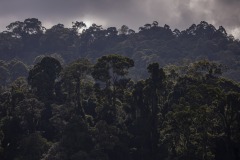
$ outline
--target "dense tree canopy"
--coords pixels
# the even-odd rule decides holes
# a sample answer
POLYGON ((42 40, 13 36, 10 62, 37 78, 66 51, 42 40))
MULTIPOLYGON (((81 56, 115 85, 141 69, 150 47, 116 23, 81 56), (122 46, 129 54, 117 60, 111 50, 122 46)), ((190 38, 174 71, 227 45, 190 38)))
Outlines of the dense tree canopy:
POLYGON ((119 29, 112 27, 105 29, 101 25, 94 24, 88 28, 84 22, 73 22, 72 27, 68 29, 60 23, 46 30, 38 19, 30 18, 22 22, 18 21, 10 24, 4 32, 0 33, 0 96, 0 159, 7 160, 76 160, 80 159, 93 160, 154 160, 165 159, 188 160, 240 160, 240 83, 232 79, 239 80, 239 61, 240 45, 239 41, 228 35, 223 27, 216 28, 204 21, 185 30, 172 30, 167 24, 162 27, 155 21, 139 28, 139 32, 135 32, 125 25, 119 29))
POLYGON ((166 24, 160 27, 159 22, 148 23, 140 27, 138 32, 131 29, 126 25, 122 25, 119 29, 115 27, 104 28, 100 25, 94 24, 88 27, 81 21, 72 22, 72 27, 68 28, 61 24, 56 24, 47 30, 37 18, 28 18, 22 22, 18 21, 9 24, 6 31, 0 33, 0 59, 9 60, 13 58, 17 58, 27 64, 31 64, 35 57, 45 54, 50 55, 55 53, 61 55, 64 59, 68 63, 78 58, 87 58, 94 60, 102 56, 110 53, 114 53, 129 57, 133 59, 137 68, 131 74, 132 77, 143 78, 147 75, 145 68, 151 63, 157 62, 162 66, 169 64, 178 64, 183 62, 183 60, 188 60, 192 61, 206 59, 213 61, 217 61, 228 66, 229 71, 223 75, 235 80, 240 80, 239 75, 239 60, 240 44, 238 39, 234 39, 233 35, 228 35, 223 26, 216 27, 204 21, 198 24, 194 24, 184 30, 172 29, 166 24))

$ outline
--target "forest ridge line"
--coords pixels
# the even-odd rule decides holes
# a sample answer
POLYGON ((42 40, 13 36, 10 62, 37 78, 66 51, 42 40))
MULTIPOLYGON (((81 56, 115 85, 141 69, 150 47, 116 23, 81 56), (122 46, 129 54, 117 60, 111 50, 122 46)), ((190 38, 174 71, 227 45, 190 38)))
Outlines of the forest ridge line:
POLYGON ((239 67, 240 45, 239 40, 228 34, 222 25, 217 30, 214 26, 203 21, 198 24, 194 24, 185 30, 181 31, 177 29, 173 30, 167 25, 159 26, 157 21, 139 27, 138 33, 124 25, 119 29, 115 27, 109 27, 105 30, 101 25, 93 24, 87 28, 85 23, 76 21, 72 23, 72 27, 67 28, 62 24, 56 24, 47 30, 37 18, 30 18, 23 21, 17 21, 8 25, 6 31, 0 33, 0 60, 9 61, 16 59, 27 65, 32 65, 34 61, 37 62, 38 57, 49 55, 54 55, 64 63, 67 64, 79 58, 87 58, 94 62, 101 56, 115 53, 132 58, 135 62, 135 67, 132 72, 136 79, 142 78, 147 76, 146 67, 151 63, 158 62, 162 67, 171 64, 177 65, 184 63, 188 64, 193 61, 206 59, 211 61, 215 61, 227 66, 228 72, 224 72, 224 76, 239 81, 240 77, 239 67))

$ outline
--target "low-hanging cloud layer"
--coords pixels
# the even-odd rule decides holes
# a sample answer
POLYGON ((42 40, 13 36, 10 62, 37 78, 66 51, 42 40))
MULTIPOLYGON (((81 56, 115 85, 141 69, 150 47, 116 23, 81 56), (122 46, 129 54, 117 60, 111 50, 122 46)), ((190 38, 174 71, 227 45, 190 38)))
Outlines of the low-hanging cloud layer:
POLYGON ((212 24, 217 28, 220 26, 224 26, 229 34, 233 34, 236 38, 240 38, 240 0, 0 0, 0 29, 2 32, 9 23, 16 21, 22 21, 27 18, 37 18, 44 23, 42 24, 47 28, 58 23, 62 23, 69 27, 73 21, 83 21, 88 24, 94 23, 105 26, 103 27, 114 26, 119 27, 124 24, 135 30, 147 23, 151 23, 153 21, 158 21, 161 26, 168 24, 173 29, 177 28, 181 30, 188 28, 193 23, 197 24, 201 21, 206 21, 212 24))

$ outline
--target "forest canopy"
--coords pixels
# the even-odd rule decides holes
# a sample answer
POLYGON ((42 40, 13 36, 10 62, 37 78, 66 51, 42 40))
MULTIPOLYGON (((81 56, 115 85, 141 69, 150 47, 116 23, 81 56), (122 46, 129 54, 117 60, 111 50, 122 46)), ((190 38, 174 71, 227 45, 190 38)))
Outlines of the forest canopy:
POLYGON ((0 32, 0 59, 6 61, 10 61, 14 59, 21 61, 28 65, 32 65, 34 61, 36 62, 39 57, 53 55, 62 63, 69 63, 79 58, 86 58, 95 63, 98 57, 110 54, 117 54, 131 58, 135 61, 135 66, 131 74, 132 78, 137 79, 146 77, 147 73, 145 69, 151 63, 157 62, 162 67, 171 64, 178 65, 183 63, 188 64, 197 60, 204 60, 215 61, 225 65, 228 71, 223 73, 226 77, 239 81, 240 80, 239 67, 240 42, 231 35, 228 35, 223 26, 216 27, 204 21, 198 24, 194 24, 184 30, 172 29, 166 24, 160 27, 157 21, 140 26, 138 31, 134 31, 124 24, 119 28, 113 27, 103 28, 101 25, 93 24, 87 27, 85 23, 81 21, 72 22, 72 26, 68 28, 61 23, 54 25, 50 28, 46 29, 37 18, 29 18, 25 20, 13 22, 6 27, 6 31, 0 32))
POLYGON ((87 28, 84 22, 73 22, 72 27, 67 28, 62 24, 57 24, 47 30, 37 18, 30 18, 23 21, 17 21, 7 25, 7 30, 0 33, 0 159, 7 160, 76 160, 80 159, 91 160, 154 160, 165 159, 188 160, 192 159, 201 160, 235 160, 240 158, 240 62, 240 41, 227 33, 221 25, 218 29, 204 21, 191 25, 188 29, 181 31, 177 29, 172 30, 168 25, 161 26, 155 21, 140 27, 138 33, 124 25, 120 28, 112 27, 105 29, 100 25, 94 24, 87 28))

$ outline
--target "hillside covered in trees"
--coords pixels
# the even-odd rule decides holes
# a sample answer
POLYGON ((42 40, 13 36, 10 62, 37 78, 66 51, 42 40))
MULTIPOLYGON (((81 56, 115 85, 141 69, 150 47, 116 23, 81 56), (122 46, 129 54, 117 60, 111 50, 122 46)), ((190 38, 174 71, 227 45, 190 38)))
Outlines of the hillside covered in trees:
MULTIPOLYGON (((129 57, 135 61, 135 66, 131 75, 135 80, 146 77, 147 73, 145 69, 151 63, 157 62, 162 67, 171 64, 177 65, 188 64, 197 60, 208 60, 218 62, 226 66, 227 72, 222 73, 227 77, 239 81, 240 79, 240 71, 239 67, 240 59, 240 42, 232 36, 227 34, 224 27, 215 28, 214 26, 203 21, 198 24, 194 24, 185 30, 181 31, 177 29, 171 29, 169 25, 159 26, 157 21, 140 27, 138 33, 124 25, 120 28, 112 27, 105 29, 100 25, 93 24, 87 28, 85 22, 73 22, 71 28, 67 28, 62 24, 56 24, 47 30, 37 18, 30 18, 23 21, 17 21, 8 25, 6 31, 0 32, 0 59, 12 64, 16 62, 8 62, 14 59, 21 61, 27 65, 31 65, 42 57, 48 55, 53 55, 60 60, 62 64, 67 64, 79 58, 86 58, 95 63, 96 59, 104 55, 113 54, 117 54, 129 57)), ((11 68, 6 68, 6 63, 0 65, 10 72, 11 68)))
POLYGON ((21 21, 14 22, 7 26, 7 31, 0 33, 0 159, 7 160, 160 160, 193 160, 236 160, 240 159, 240 50, 240 42, 226 32, 222 26, 217 29, 206 21, 182 31, 172 30, 167 24, 162 27, 155 21, 151 24, 145 24, 136 32, 124 25, 119 29, 112 27, 105 29, 98 25, 94 24, 88 28, 83 22, 73 22, 72 28, 66 28, 61 24, 54 25, 52 28, 46 29, 37 18, 32 18, 21 21))

